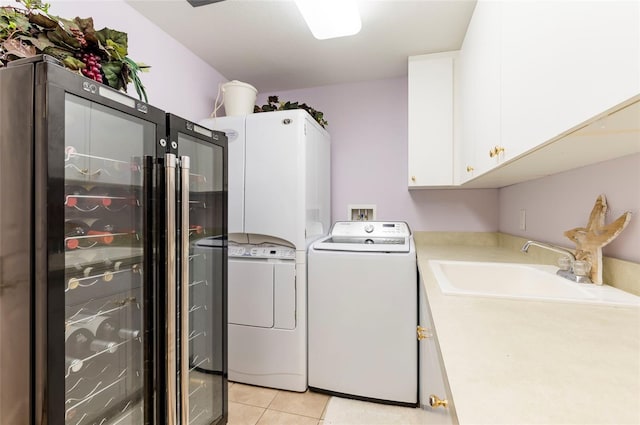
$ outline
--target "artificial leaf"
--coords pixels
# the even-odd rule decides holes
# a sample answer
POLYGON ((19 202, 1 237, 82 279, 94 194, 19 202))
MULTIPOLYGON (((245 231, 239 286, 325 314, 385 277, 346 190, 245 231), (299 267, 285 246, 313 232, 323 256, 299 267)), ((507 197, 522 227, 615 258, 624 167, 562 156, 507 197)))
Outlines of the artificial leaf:
POLYGON ((7 39, 8 39, 11 34, 15 33, 15 24, 14 22, 10 22, 8 23, 1 19, 0 20, 0 40, 7 39))
POLYGON ((126 33, 107 28, 103 28, 102 30, 94 32, 97 39, 108 52, 110 56, 120 60, 127 56, 128 52, 128 41, 126 33))
POLYGON ((40 0, 18 0, 16 1, 24 3, 26 8, 30 10, 39 10, 43 11, 47 13, 50 6, 50 4, 46 3, 44 3, 40 0))
POLYGON ((43 53, 47 54, 63 62, 68 56, 73 56, 72 52, 63 48, 55 46, 50 46, 43 49, 43 53))
POLYGON ((32 46, 25 43, 17 39, 8 39, 1 44, 6 53, 22 58, 31 57, 36 55, 36 49, 32 46))
POLYGON ((151 68, 151 66, 141 62, 137 62, 138 70, 141 72, 149 72, 151 68))
POLYGON ((95 31, 93 19, 76 17, 72 20, 51 15, 48 11, 49 5, 41 0, 16 0, 26 8, 0 6, 0 68, 20 57, 40 53, 47 54, 61 61, 64 67, 76 71, 88 67, 80 58, 85 55, 95 55, 101 60, 104 82, 115 89, 126 91, 129 83, 133 83, 140 98, 147 101, 147 94, 138 74, 150 70, 148 65, 136 62, 127 57, 127 33, 105 28, 98 32, 95 31))
POLYGON ((122 73, 123 63, 119 61, 111 61, 107 62, 102 62, 102 70, 107 80, 109 86, 118 90, 126 88, 126 83, 124 87, 123 86, 120 77, 121 71, 122 73))
POLYGON ((111 56, 117 59, 122 60, 126 57, 127 52, 126 48, 110 39, 106 39, 107 46, 107 50, 110 55, 111 56))
POLYGON ((30 22, 37 25, 43 28, 52 30, 59 26, 58 22, 50 17, 44 14, 38 13, 30 13, 28 16, 29 23, 30 22))
POLYGON ((70 55, 70 56, 65 57, 62 61, 67 68, 74 70, 78 70, 82 69, 86 67, 86 64, 80 60, 75 58, 75 57, 70 55))
POLYGON ((72 50, 76 50, 81 47, 79 41, 73 36, 67 33, 62 27, 58 26, 52 31, 47 31, 46 34, 49 39, 55 44, 60 47, 65 48, 72 50))
POLYGON ((127 86, 130 81, 131 81, 130 74, 131 70, 129 66, 126 62, 123 61, 122 64, 123 64, 122 69, 120 75, 121 82, 123 87, 126 92, 127 90, 127 86))
POLYGON ((255 113, 263 112, 267 112, 279 110, 283 110, 302 109, 306 111, 324 128, 329 123, 323 118, 323 113, 310 107, 305 103, 293 102, 287 101, 280 102, 277 96, 269 96, 267 104, 261 106, 255 105, 254 110, 255 113))
POLYGON ((37 37, 20 36, 19 38, 24 41, 28 41, 39 50, 42 51, 48 47, 55 47, 55 45, 47 38, 45 34, 39 33, 37 37))
POLYGON ((0 31, 3 30, 3 26, 6 28, 11 28, 11 32, 16 31, 22 33, 28 33, 31 26, 28 18, 24 15, 18 12, 11 8, 5 9, 0 9, 0 31))
POLYGON ((144 101, 148 103, 146 91, 144 86, 138 76, 136 71, 143 70, 148 70, 150 67, 144 64, 139 64, 127 57, 125 57, 124 62, 127 67, 131 68, 133 72, 130 73, 132 79, 138 96, 142 100, 144 97, 144 101))

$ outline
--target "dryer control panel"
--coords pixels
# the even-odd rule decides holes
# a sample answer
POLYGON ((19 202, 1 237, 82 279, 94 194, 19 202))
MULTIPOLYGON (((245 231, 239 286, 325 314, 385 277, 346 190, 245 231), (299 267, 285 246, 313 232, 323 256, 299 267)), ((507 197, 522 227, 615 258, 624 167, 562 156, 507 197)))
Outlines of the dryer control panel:
POLYGON ((296 255, 296 252, 294 248, 272 244, 261 244, 257 245, 249 244, 240 244, 230 243, 228 253, 229 257, 233 257, 237 258, 241 257, 248 258, 264 258, 287 259, 295 259, 296 255))
POLYGON ((379 238, 390 237, 399 238, 411 236, 411 232, 406 222, 360 221, 346 221, 344 222, 335 222, 330 233, 334 237, 374 237, 379 238))

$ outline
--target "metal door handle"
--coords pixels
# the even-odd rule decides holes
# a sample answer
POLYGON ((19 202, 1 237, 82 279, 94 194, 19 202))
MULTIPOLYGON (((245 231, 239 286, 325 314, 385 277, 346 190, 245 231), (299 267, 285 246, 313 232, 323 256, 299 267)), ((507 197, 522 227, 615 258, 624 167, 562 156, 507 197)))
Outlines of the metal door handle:
POLYGON ((180 358, 181 400, 181 425, 189 425, 189 337, 189 312, 190 308, 189 289, 189 187, 190 157, 186 156, 182 156, 180 161, 181 167, 181 281, 181 314, 180 346, 181 354, 180 358))
POLYGON ((166 358, 167 401, 167 425, 177 425, 177 406, 176 345, 176 254, 176 156, 172 154, 165 154, 165 161, 166 230, 166 272, 167 280, 165 312, 166 316, 166 358))

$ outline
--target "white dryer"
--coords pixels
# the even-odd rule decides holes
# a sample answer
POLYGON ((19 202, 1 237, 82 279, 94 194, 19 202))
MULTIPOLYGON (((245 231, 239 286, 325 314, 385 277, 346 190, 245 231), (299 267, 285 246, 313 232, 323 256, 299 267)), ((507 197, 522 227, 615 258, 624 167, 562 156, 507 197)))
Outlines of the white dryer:
POLYGON ((305 110, 287 110, 205 120, 200 125, 224 131, 229 139, 228 174, 228 230, 229 234, 228 287, 229 318, 228 323, 228 368, 230 381, 301 392, 307 389, 307 308, 306 263, 308 245, 327 233, 330 226, 330 136, 305 110))
POLYGON ((238 235, 233 235, 237 241, 230 240, 228 264, 229 275, 228 296, 228 376, 231 381, 304 392, 307 387, 306 360, 306 332, 306 324, 299 316, 306 318, 306 303, 299 302, 306 299, 304 279, 296 279, 297 271, 301 266, 297 260, 296 249, 282 240, 246 234, 244 243, 238 243, 238 235))
POLYGON ((418 318, 416 253, 409 226, 403 222, 335 222, 329 236, 312 243, 308 256, 308 361, 309 387, 317 391, 354 398, 393 404, 416 406, 418 399, 418 366, 416 330, 418 318))

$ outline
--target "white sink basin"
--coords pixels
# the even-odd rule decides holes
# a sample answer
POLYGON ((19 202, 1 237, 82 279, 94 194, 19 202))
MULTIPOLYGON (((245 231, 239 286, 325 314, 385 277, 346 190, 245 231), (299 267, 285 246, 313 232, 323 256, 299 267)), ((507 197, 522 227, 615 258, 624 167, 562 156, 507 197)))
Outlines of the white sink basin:
POLYGON ((505 263, 451 261, 430 260, 429 263, 442 292, 449 295, 466 295, 505 298, 542 300, 584 303, 640 306, 640 297, 617 289, 608 285, 600 285, 576 283, 556 275, 557 267, 545 265, 505 263))

